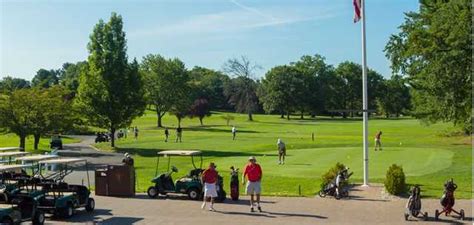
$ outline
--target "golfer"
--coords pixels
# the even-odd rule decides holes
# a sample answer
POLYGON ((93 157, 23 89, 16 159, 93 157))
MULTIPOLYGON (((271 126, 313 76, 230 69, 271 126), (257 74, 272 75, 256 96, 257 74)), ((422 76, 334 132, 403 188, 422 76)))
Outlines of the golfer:
POLYGON ((284 164, 286 153, 286 146, 284 142, 280 139, 278 139, 277 142, 278 151, 279 159, 279 164, 284 164))
POLYGON ((207 169, 202 173, 201 180, 203 184, 204 188, 204 199, 201 208, 204 209, 208 200, 210 201, 209 211, 215 211, 214 206, 213 208, 214 202, 214 198, 218 197, 217 196, 217 191, 216 184, 218 177, 217 171, 215 170, 216 166, 212 161, 209 165, 208 169, 207 169))
POLYGON ((249 162, 245 167, 243 171, 244 171, 242 179, 242 182, 244 185, 247 178, 248 182, 247 180, 246 190, 246 194, 251 196, 250 203, 250 211, 254 213, 254 195, 256 196, 257 208, 261 213, 262 211, 260 204, 261 185, 262 171, 262 170, 259 164, 256 163, 256 158, 252 156, 253 157, 249 157, 249 162))
POLYGON ((380 150, 380 151, 382 150, 381 139, 382 131, 380 131, 376 134, 375 139, 375 151, 380 150))
POLYGON ((134 135, 135 139, 138 139, 138 134, 139 130, 137 126, 135 126, 134 129, 134 135))
POLYGON ((180 127, 179 126, 176 130, 176 137, 177 135, 175 143, 176 141, 177 143, 179 139, 179 142, 182 142, 182 128, 180 127))
POLYGON ((165 128, 164 132, 165 136, 165 142, 168 142, 169 135, 169 131, 168 128, 165 128))
POLYGON ((235 126, 232 127, 232 133, 233 139, 234 141, 236 137, 236 133, 237 131, 235 126))

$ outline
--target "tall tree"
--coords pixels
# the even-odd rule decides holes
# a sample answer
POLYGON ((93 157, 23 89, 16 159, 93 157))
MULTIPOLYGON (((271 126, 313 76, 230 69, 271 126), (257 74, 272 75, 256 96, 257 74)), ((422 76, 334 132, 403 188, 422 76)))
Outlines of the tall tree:
POLYGON ((248 114, 249 121, 253 121, 252 113, 258 109, 258 105, 257 88, 258 84, 254 81, 253 77, 256 70, 262 68, 256 64, 251 62, 246 56, 242 56, 239 58, 234 58, 230 59, 224 64, 223 69, 224 72, 235 78, 229 83, 226 87, 225 93, 229 100, 229 103, 234 106, 237 112, 244 112, 248 114))
POLYGON ((471 33, 472 27, 471 0, 449 0, 444 1, 434 0, 421 0, 419 12, 409 12, 405 14, 405 22, 399 27, 400 32, 390 37, 385 49, 386 55, 391 61, 393 72, 407 76, 409 83, 413 88, 413 112, 415 116, 426 122, 449 121, 458 126, 462 126, 466 133, 472 133, 472 100, 471 96, 472 86, 472 52, 471 33))
POLYGON ((305 78, 303 74, 294 67, 284 65, 286 66, 277 66, 268 71, 262 81, 263 94, 261 100, 263 104, 264 110, 268 113, 275 111, 282 113, 285 112, 289 121, 291 112, 297 109, 300 109, 301 100, 305 99, 306 91, 305 78))
POLYGON ((77 94, 77 90, 79 86, 79 79, 81 72, 81 70, 85 68, 88 62, 84 61, 80 61, 82 62, 72 63, 64 63, 61 70, 59 77, 60 84, 64 86, 71 92, 71 96, 73 97, 77 94))
POLYGON ((395 75, 392 78, 384 81, 379 94, 377 98, 377 102, 380 109, 379 111, 384 113, 387 118, 391 115, 395 115, 397 117, 404 112, 406 112, 410 107, 410 91, 409 87, 405 84, 405 80, 401 76, 395 75))
POLYGON ((58 77, 60 73, 60 70, 53 70, 39 69, 36 74, 33 78, 32 81, 32 87, 48 88, 59 83, 59 79, 58 77))
POLYGON ((206 68, 195 66, 190 72, 190 77, 192 82, 195 87, 196 91, 195 95, 199 98, 204 98, 208 100, 208 103, 211 110, 226 110, 231 109, 224 94, 224 88, 225 84, 229 82, 230 78, 226 75, 218 71, 206 68))
POLYGON ((25 144, 27 136, 32 134, 31 127, 32 129, 31 119, 34 109, 36 102, 35 96, 31 89, 17 89, 12 92, 8 95, 0 94, 0 125, 1 131, 15 134, 19 136, 20 140, 19 147, 25 150, 25 144))
MULTIPOLYGON (((133 119, 143 114, 145 106, 143 82, 138 70, 138 64, 135 59, 130 65, 128 62, 125 34, 123 30, 123 26, 122 17, 113 12, 110 19, 106 24, 101 19, 95 27, 90 37, 88 48, 90 54, 88 58, 88 63, 81 74, 77 101, 83 113, 87 118, 90 124, 99 127, 109 129, 112 134, 115 134, 116 129, 129 126, 133 119)), ((115 147, 114 135, 112 135, 111 146, 115 147)))
MULTIPOLYGON (((144 57, 140 66, 140 70, 146 81, 145 85, 149 104, 153 105, 157 114, 157 126, 162 128, 162 117, 174 106, 174 112, 182 111, 184 108, 189 107, 190 103, 189 79, 189 75, 183 62, 177 58, 173 59, 166 59, 159 55, 151 55, 151 54, 144 57)), ((178 112, 179 115, 184 112, 178 112)))
POLYGON ((0 82, 0 93, 10 94, 11 93, 15 90, 18 89, 26 88, 30 88, 30 82, 24 79, 19 78, 15 78, 8 76, 5 77, 4 76, 0 82))

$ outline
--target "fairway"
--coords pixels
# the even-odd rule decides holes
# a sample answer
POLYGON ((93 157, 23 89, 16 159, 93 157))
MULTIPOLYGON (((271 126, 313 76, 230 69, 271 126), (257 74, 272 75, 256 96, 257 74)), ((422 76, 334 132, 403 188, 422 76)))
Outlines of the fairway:
MULTIPOLYGON (((234 114, 235 118, 230 124, 237 127, 237 140, 232 140, 231 129, 221 117, 225 113, 215 113, 210 117, 204 119, 204 126, 200 126, 197 119, 183 119, 182 126, 184 127, 182 143, 174 143, 177 121, 174 116, 165 115, 164 126, 170 127, 170 142, 164 142, 163 128, 156 128, 156 115, 149 110, 144 116, 134 121, 133 126, 139 126, 140 132, 138 140, 134 140, 130 132, 128 139, 118 140, 116 151, 135 153, 138 180, 138 189, 143 192, 149 187, 151 178, 155 175, 156 152, 160 150, 181 149, 181 150, 196 149, 204 152, 204 166, 212 161, 217 163, 220 174, 224 176, 226 189, 229 184, 229 167, 233 165, 242 168, 245 164, 249 156, 256 156, 264 171, 263 186, 265 195, 297 196, 301 186, 301 194, 307 196, 313 195, 319 190, 320 176, 338 161, 350 167, 354 174, 350 179, 354 182, 362 182, 362 122, 357 119, 324 118, 287 120, 275 115, 256 115, 253 122, 247 121, 246 115, 234 114), (278 165, 276 142, 279 137, 287 144, 287 160, 285 165, 278 165), (312 131, 315 135, 315 141, 311 140, 312 131)), ((443 135, 452 129, 450 124, 437 124, 430 126, 424 126, 416 119, 371 119, 369 123, 370 145, 369 160, 370 182, 382 183, 387 169, 392 163, 402 165, 407 177, 408 184, 421 184, 424 196, 437 197, 441 195, 444 181, 453 177, 458 184, 457 196, 463 198, 471 198, 471 167, 472 161, 470 139, 467 135, 450 137, 443 135), (382 141, 383 151, 373 152, 373 137, 378 129, 383 131, 382 141)), ((186 174, 191 168, 191 158, 173 158, 172 165, 176 165, 180 170, 177 177, 186 174)), ((111 150, 107 143, 95 145, 102 149, 111 150)), ((166 170, 166 163, 162 163, 159 172, 166 170)))

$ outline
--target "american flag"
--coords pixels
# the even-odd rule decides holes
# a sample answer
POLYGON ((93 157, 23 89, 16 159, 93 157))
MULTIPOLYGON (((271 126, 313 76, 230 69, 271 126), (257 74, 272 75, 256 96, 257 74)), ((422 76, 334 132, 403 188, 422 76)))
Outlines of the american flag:
POLYGON ((353 0, 354 10, 355 10, 354 19, 354 23, 357 23, 361 18, 361 0, 353 0))

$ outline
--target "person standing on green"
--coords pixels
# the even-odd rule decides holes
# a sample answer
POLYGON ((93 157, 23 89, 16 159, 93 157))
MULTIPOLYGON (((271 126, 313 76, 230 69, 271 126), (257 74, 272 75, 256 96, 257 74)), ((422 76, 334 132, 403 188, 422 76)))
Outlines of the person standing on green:
POLYGON ((165 142, 168 142, 169 135, 169 131, 167 127, 166 127, 164 131, 165 137, 165 142))
POLYGON ((382 150, 381 139, 382 131, 380 131, 376 134, 375 139, 375 151, 380 150, 380 151, 382 150))
POLYGON ((177 135, 176 140, 177 143, 179 139, 179 142, 182 142, 182 128, 180 127, 179 126, 176 130, 176 137, 177 135))
POLYGON ((277 142, 278 151, 279 159, 279 164, 284 164, 285 160, 286 152, 286 146, 284 142, 280 139, 278 139, 277 142))

